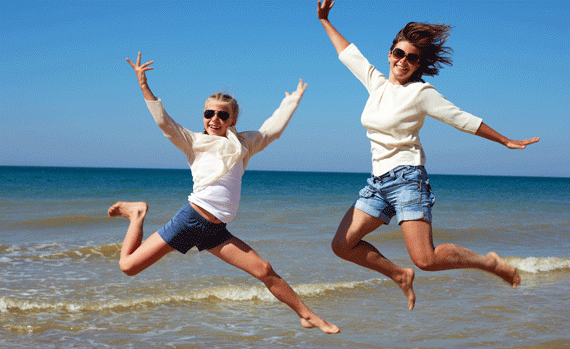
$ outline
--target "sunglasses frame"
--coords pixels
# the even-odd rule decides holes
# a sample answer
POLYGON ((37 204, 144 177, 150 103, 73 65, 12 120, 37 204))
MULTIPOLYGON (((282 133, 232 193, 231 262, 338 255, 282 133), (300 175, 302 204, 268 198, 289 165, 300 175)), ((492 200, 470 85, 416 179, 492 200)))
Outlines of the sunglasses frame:
POLYGON ((204 118, 209 119, 213 118, 215 114, 216 115, 217 114, 219 119, 223 120, 221 121, 226 121, 231 117, 232 117, 229 112, 225 111, 217 111, 209 109, 204 111, 204 118))
POLYGON ((399 59, 404 59, 405 57, 407 61, 412 64, 416 64, 419 63, 421 57, 417 54, 413 53, 407 53, 403 50, 399 48, 394 48, 391 53, 395 57, 399 59))

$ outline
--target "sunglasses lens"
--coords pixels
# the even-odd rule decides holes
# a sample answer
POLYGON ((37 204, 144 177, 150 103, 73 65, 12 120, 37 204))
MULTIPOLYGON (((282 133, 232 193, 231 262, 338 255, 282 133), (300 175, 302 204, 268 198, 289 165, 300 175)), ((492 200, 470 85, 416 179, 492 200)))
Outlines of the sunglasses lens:
POLYGON ((397 48, 396 48, 392 50, 392 55, 398 59, 402 59, 406 56, 407 61, 413 64, 414 64, 418 63, 420 59, 419 55, 411 53, 407 54, 406 53, 406 52, 401 49, 397 48))
POLYGON ((224 111, 217 111, 217 112, 213 110, 207 110, 205 111, 204 112, 204 117, 207 119, 211 119, 217 113, 219 119, 225 121, 229 119, 230 115, 228 112, 224 111))
POLYGON ((224 121, 228 120, 230 116, 228 112, 224 111, 218 111, 217 113, 219 118, 224 121))
POLYGON ((396 58, 400 59, 404 58, 406 54, 405 53, 404 51, 398 48, 394 48, 396 49, 393 49, 392 53, 396 58))
POLYGON ((407 56, 407 60, 411 63, 415 64, 416 63, 419 61, 419 56, 415 54, 408 54, 407 56))

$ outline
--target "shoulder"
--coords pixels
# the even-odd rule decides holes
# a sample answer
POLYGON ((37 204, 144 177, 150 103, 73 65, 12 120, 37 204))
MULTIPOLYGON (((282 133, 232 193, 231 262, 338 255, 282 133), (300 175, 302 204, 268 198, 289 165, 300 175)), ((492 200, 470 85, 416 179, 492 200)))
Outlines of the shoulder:
POLYGON ((243 143, 250 144, 248 143, 253 143, 257 141, 261 135, 261 132, 257 131, 243 131, 245 132, 240 132, 236 134, 238 139, 243 143))
POLYGON ((429 83, 419 81, 421 82, 415 82, 405 85, 406 90, 413 92, 423 98, 427 98, 428 99, 436 97, 441 96, 434 86, 429 83))

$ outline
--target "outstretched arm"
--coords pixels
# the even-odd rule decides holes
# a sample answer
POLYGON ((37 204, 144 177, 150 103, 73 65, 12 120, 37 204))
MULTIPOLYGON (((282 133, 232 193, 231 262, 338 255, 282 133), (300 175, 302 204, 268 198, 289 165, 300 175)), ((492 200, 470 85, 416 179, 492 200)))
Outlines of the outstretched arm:
POLYGON ((141 65, 141 52, 138 52, 138 57, 135 65, 128 57, 126 60, 132 67, 135 71, 138 79, 139 85, 143 93, 145 100, 156 100, 156 98, 151 91, 148 85, 146 75, 146 71, 154 69, 154 67, 149 66, 155 62, 153 61, 148 62, 141 65))
POLYGON ((245 161, 247 160, 253 155, 267 147, 270 143, 279 138, 284 131, 297 108, 308 85, 300 79, 296 90, 290 93, 285 92, 286 96, 282 101, 279 107, 263 124, 258 131, 239 132, 239 137, 246 142, 246 146, 249 150, 245 161))
POLYGON ((166 137, 178 148, 184 152, 190 164, 193 160, 193 150, 192 148, 194 133, 186 129, 174 121, 168 114, 163 107, 162 103, 151 91, 148 85, 146 75, 146 71, 155 69, 149 66, 155 62, 153 61, 148 62, 141 65, 141 54, 139 51, 136 64, 127 58, 127 61, 132 67, 136 73, 140 88, 143 93, 146 103, 156 123, 161 129, 166 137))
POLYGON ((323 0, 323 4, 320 0, 318 2, 318 17, 325 30, 339 55, 344 49, 350 45, 350 44, 336 29, 329 21, 328 18, 329 11, 330 11, 336 2, 329 0, 323 0))
POLYGON ((475 134, 479 136, 499 143, 511 149, 525 149, 527 145, 535 143, 541 139, 539 137, 535 137, 530 139, 518 140, 512 140, 507 138, 500 134, 490 127, 484 123, 481 123, 480 127, 475 134))

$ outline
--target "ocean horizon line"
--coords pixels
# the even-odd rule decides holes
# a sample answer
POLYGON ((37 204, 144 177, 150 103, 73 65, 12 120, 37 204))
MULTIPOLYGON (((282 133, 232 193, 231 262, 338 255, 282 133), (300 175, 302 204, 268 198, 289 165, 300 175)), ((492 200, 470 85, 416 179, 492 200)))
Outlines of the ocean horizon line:
MULTIPOLYGON (((73 166, 39 165, 0 165, 0 169, 5 168, 18 169, 16 168, 26 169, 24 168, 37 169, 45 168, 50 169, 63 169, 108 170, 136 170, 147 171, 151 170, 178 171, 187 171, 191 168, 142 167, 115 167, 93 166, 73 166)), ((429 176, 451 176, 474 177, 490 177, 511 178, 564 179, 570 180, 570 176, 559 176, 555 175, 549 176, 535 176, 513 175, 501 175, 479 174, 455 174, 430 172, 429 176)), ((335 174, 344 175, 348 174, 361 175, 370 175, 370 172, 337 171, 325 171, 293 170, 272 170, 248 169, 245 172, 289 173, 318 174, 335 174)))

